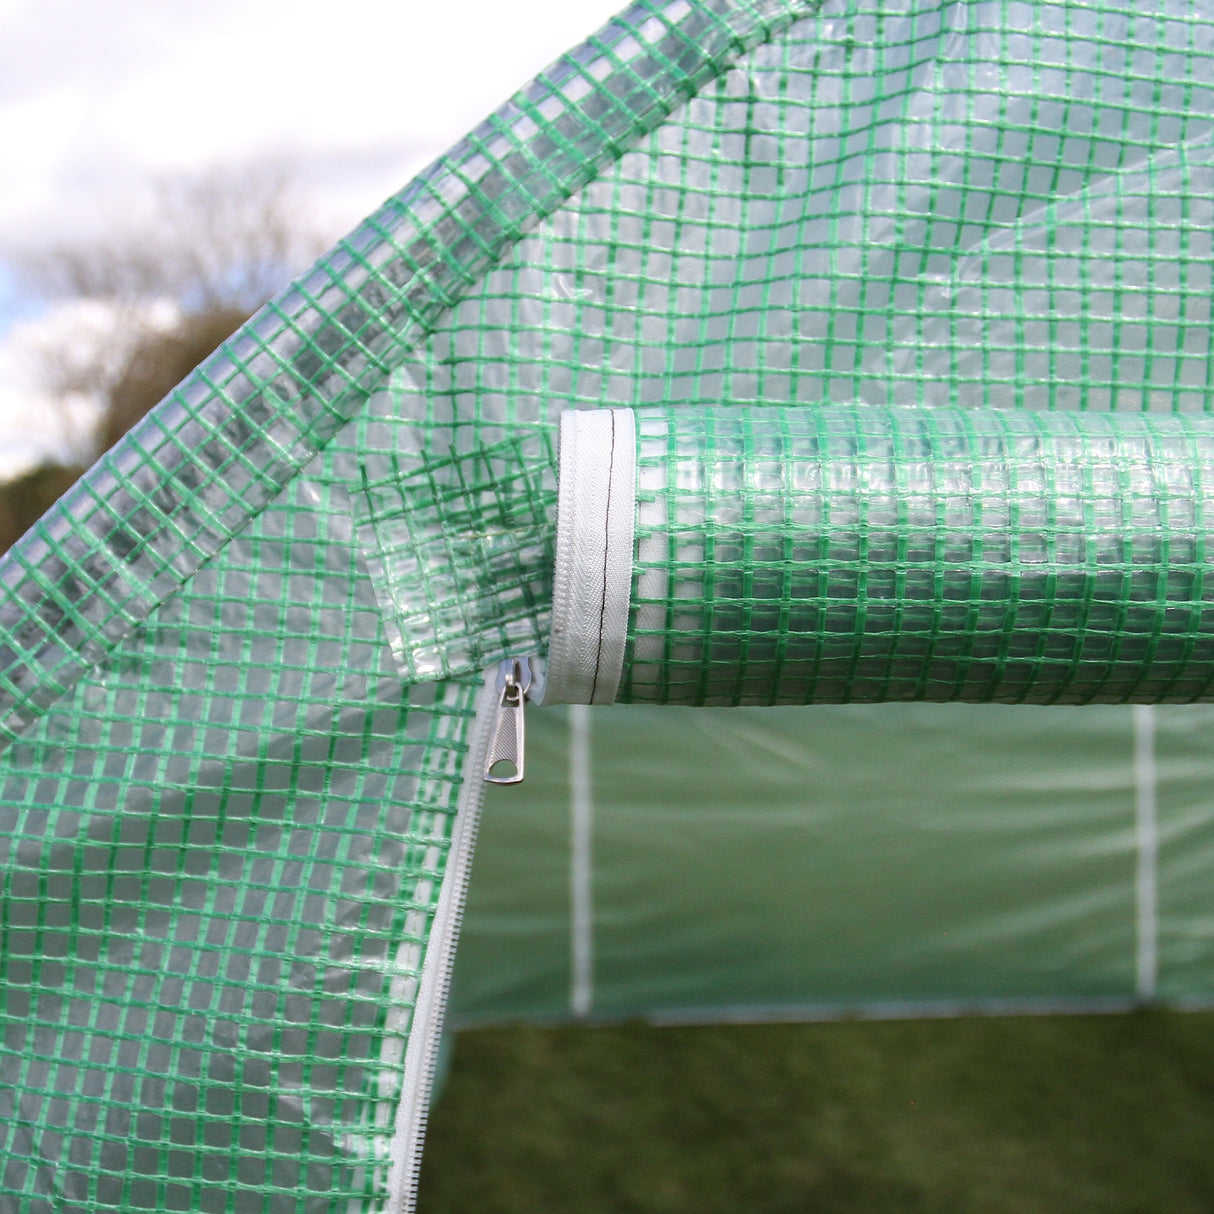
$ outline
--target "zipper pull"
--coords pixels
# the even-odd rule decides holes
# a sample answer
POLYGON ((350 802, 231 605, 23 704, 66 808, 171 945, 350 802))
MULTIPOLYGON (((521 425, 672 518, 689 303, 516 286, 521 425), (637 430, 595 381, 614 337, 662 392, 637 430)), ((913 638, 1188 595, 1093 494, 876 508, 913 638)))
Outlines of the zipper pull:
POLYGON ((532 673, 529 660, 525 657, 504 659, 499 664, 496 681, 496 686, 499 696, 495 711, 483 777, 488 783, 503 785, 520 783, 524 778, 524 707, 527 693, 532 683, 532 673), (499 764, 513 765, 513 772, 508 774, 492 774, 499 764))

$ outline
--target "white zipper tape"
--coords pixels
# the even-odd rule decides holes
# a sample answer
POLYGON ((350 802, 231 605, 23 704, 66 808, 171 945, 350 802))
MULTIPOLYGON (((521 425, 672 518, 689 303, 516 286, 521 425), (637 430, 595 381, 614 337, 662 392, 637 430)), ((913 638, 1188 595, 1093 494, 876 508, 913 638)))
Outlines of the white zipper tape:
MULTIPOLYGON (((500 695, 496 666, 488 672, 478 699, 438 902, 430 930, 417 993, 407 1028, 400 1093, 393 1136, 387 1148, 387 1204, 381 1207, 382 1214, 414 1214, 423 1139, 436 1068, 443 1021, 451 980, 456 946, 465 906, 472 857, 487 786, 482 776, 496 720, 500 695)), ((389 1013, 399 1019, 401 1009, 389 1013)))
POLYGON ((565 411, 561 417, 557 530, 553 609, 544 703, 607 704, 614 702, 621 678, 631 595, 636 494, 636 427, 631 409, 565 411))

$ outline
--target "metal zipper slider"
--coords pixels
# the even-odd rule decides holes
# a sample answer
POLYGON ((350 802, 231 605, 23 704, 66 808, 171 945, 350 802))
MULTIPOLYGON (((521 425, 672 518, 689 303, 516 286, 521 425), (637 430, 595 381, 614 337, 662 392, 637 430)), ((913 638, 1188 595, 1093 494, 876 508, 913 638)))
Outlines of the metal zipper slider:
POLYGON ((496 679, 497 701, 484 771, 484 779, 489 783, 502 785, 520 783, 524 778, 524 709, 527 693, 532 683, 532 673, 529 658, 519 657, 505 659, 500 662, 496 679), (499 774, 492 774, 499 765, 509 765, 499 774))

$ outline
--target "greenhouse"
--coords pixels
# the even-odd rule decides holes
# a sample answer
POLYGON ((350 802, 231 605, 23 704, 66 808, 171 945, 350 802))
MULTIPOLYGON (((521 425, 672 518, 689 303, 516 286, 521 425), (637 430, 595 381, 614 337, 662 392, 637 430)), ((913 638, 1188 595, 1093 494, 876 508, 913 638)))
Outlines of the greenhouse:
POLYGON ((1207 739, 1214 693, 1214 580, 1206 582, 1214 465, 1210 335, 1214 256, 1214 19, 1192 5, 641 0, 527 86, 267 304, 71 489, 0 565, 0 1211, 410 1211, 442 1028, 522 1019, 684 1022, 1209 1006, 1214 1000, 1214 824, 1207 739))

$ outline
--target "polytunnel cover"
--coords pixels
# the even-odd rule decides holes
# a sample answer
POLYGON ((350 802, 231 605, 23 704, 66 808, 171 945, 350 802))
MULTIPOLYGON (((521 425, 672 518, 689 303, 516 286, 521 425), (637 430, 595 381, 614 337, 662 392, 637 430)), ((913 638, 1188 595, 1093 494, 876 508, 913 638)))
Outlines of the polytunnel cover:
MULTIPOLYGON (((865 6, 785 0, 638 2, 523 91, 274 299, 95 467, 6 558, 0 578, 0 781, 0 1211, 407 1209, 426 1085, 479 787, 473 726, 486 666, 547 646, 556 501, 555 418, 564 408, 786 406, 856 418, 869 408, 1010 409, 1205 414, 1210 409, 1214 26, 1198 6, 1004 2, 865 6)), ((602 787, 626 807, 609 842, 622 859, 687 852, 700 818, 725 830, 699 904, 672 882, 617 875, 604 966, 603 1014, 636 1014, 680 999, 827 1003, 998 995, 1210 996, 1209 811, 1183 740, 1205 731, 1207 709, 1095 709, 1057 729, 1003 713, 906 704, 887 717, 846 705, 771 724, 698 714, 604 718, 634 762, 602 787), (788 867, 750 970, 735 933, 748 845, 773 821, 783 842, 798 805, 847 836, 874 866, 807 899, 788 867), (1134 850, 1130 723, 1139 742, 1174 729, 1176 781, 1161 749, 1159 889, 1172 894, 1157 957, 1133 922, 1148 887, 1134 850), (1015 836, 1006 900, 959 909, 947 875, 908 911, 891 877, 937 854, 987 888, 1000 843, 1015 836), (1000 756, 1013 792, 984 776, 951 787, 939 764, 883 824, 873 773, 923 772, 924 747, 945 735, 962 765, 1000 756), (785 801, 734 786, 728 745, 744 756, 808 753, 830 779, 785 801), (1021 939, 1012 977, 931 942, 944 905, 967 923, 969 945, 1021 939), (704 980, 680 983, 644 926, 664 897, 704 980), (799 924, 823 947, 818 970, 763 972, 799 924), (849 971, 839 919, 895 937, 849 971), (999 748, 1048 734, 1032 779, 999 748), (683 756, 699 768, 668 777, 678 792, 663 800, 662 772, 683 756), (893 845, 899 813, 912 818, 916 849, 893 845), (650 965, 619 977, 629 947, 650 965), (1087 766, 1058 749, 1072 737, 1087 766)), ((1153 604, 1169 647, 1187 661, 1205 645, 1205 520, 1194 511, 1211 433, 1200 416, 1170 423, 1185 483, 1151 480, 1147 551, 1159 576, 1124 580, 1127 604, 1153 604)), ((519 971, 463 986, 468 1014, 565 1013, 510 942, 489 948, 519 971)), ((879 596, 861 547, 842 558, 855 638, 879 596)), ((1037 485, 1045 609, 1062 531, 1037 485)), ((687 548, 704 586, 710 516, 687 548)), ((1083 501, 1130 500, 1089 479, 1083 501)), ((1184 698, 1204 699, 1209 682, 1188 671, 1184 698)), ((833 699, 883 699, 860 681, 833 699)))

